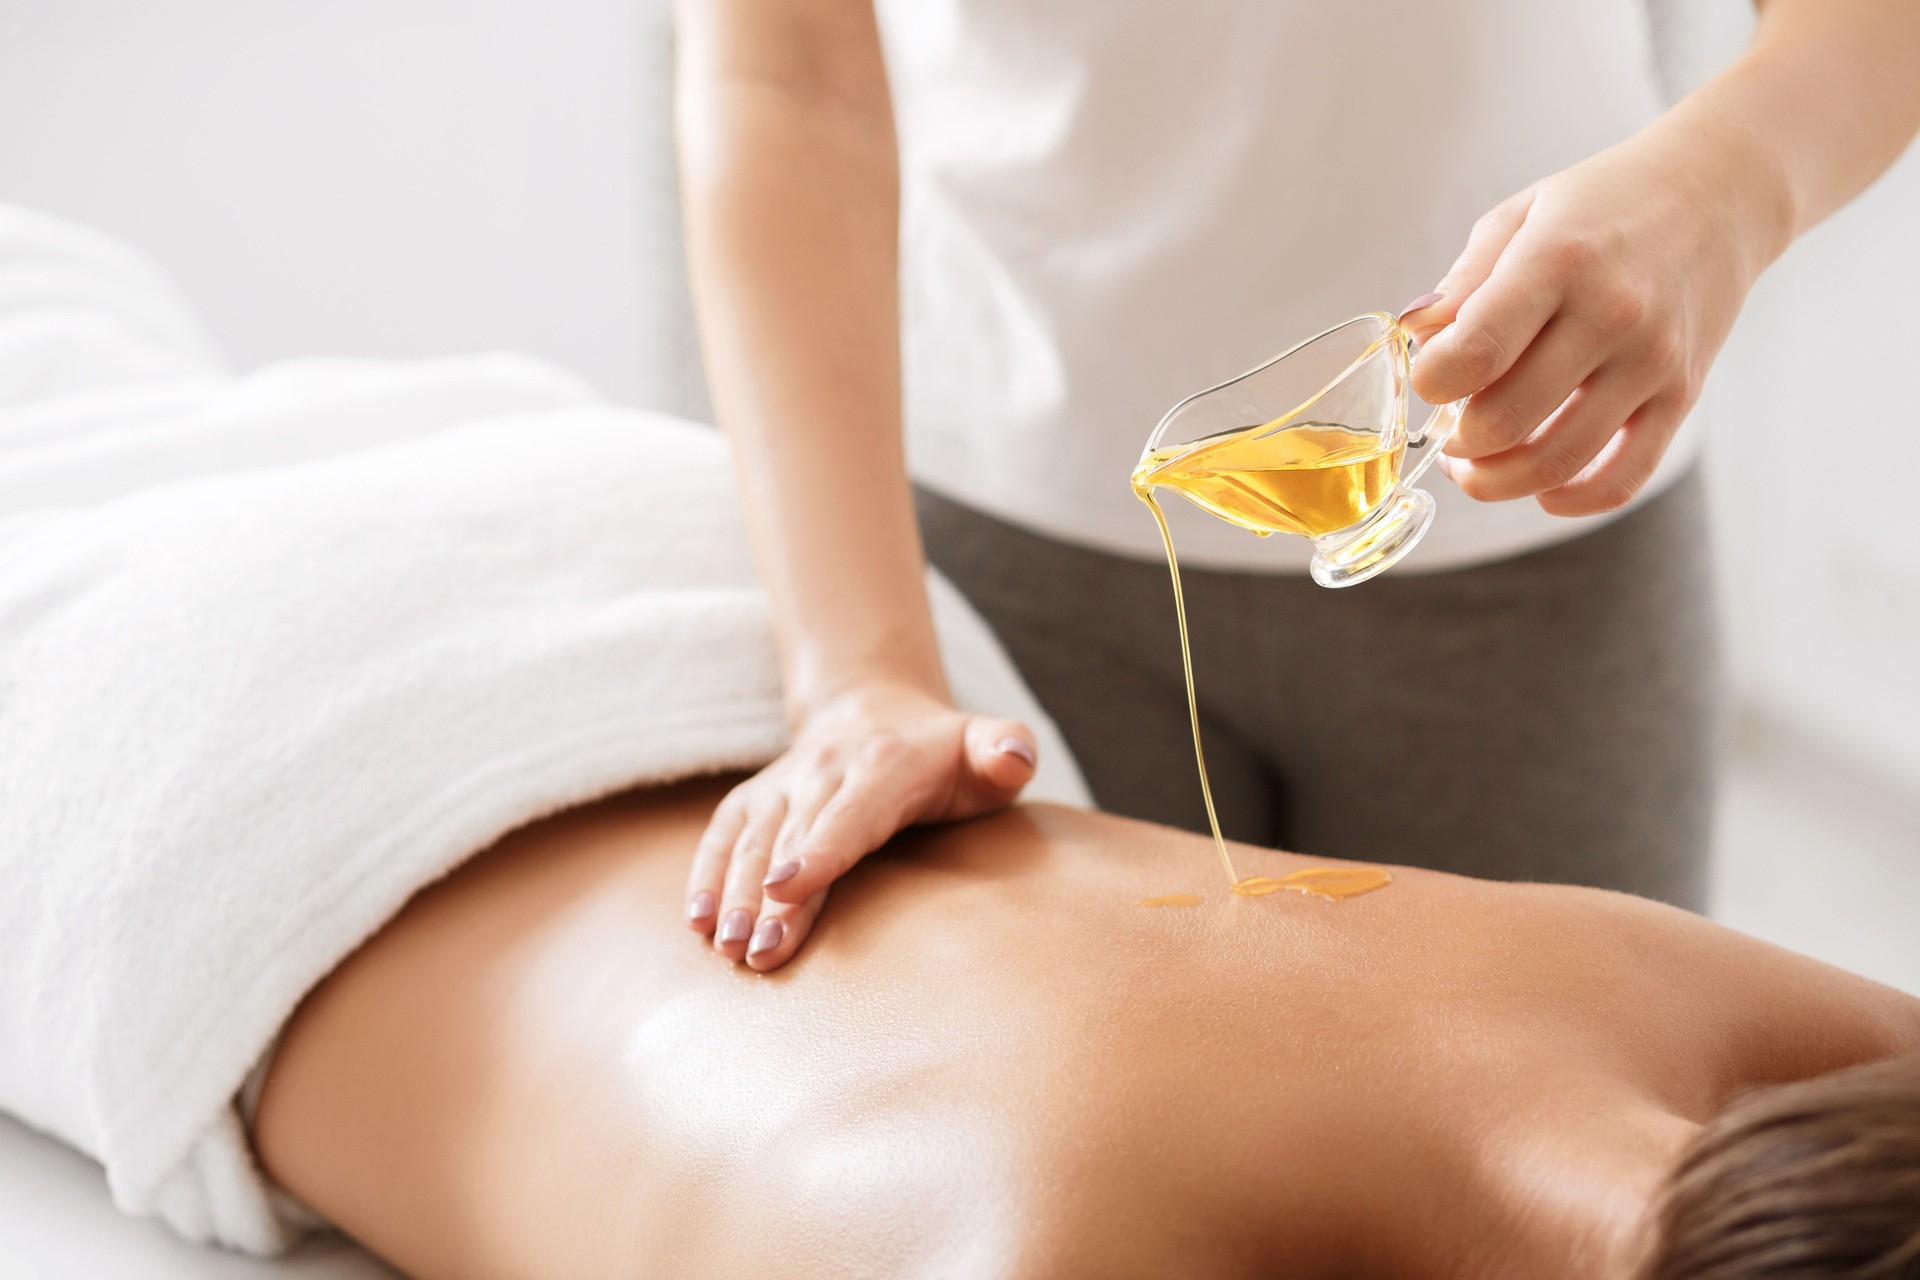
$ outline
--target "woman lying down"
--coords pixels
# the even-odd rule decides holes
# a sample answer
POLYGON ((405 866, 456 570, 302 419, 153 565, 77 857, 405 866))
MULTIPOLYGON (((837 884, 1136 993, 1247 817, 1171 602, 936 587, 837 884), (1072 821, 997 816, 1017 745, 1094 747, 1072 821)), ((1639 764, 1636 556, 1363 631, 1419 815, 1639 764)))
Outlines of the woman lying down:
MULTIPOLYGON (((420 1277, 835 1276, 1904 1277, 1920 1269, 1920 1001, 1655 904, 1590 890, 1486 883, 1412 870, 1351 901, 1227 895, 1205 839, 1047 802, 909 834, 839 882, 800 955, 768 974, 721 957, 683 915, 689 858, 729 779, 781 747, 775 660, 717 437, 669 419, 610 409, 549 369, 500 358, 402 366, 310 362, 229 378, 161 282, 122 250, 75 228, 0 209, 0 935, 0 1107, 96 1156, 120 1205, 198 1238, 268 1253, 324 1222, 420 1277), (1197 905, 1149 909, 1141 899, 1185 892, 1197 905)), ((976 619, 935 584, 954 692, 975 711, 1023 718, 1040 730, 1039 796, 1079 795, 1065 756, 976 619)), ((1243 848, 1243 871, 1282 876, 1307 860, 1243 848)))

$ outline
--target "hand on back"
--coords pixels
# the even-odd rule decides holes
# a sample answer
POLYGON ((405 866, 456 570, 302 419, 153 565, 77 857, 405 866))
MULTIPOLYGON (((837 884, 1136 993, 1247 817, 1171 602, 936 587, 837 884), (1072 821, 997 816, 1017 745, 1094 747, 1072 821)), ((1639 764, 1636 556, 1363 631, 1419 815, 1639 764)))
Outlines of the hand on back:
POLYGON ((917 824, 966 818, 1009 806, 1035 773, 1033 733, 1020 722, 966 714, 928 693, 898 685, 870 684, 828 701, 804 718, 787 752, 732 790, 717 808, 697 848, 689 881, 688 917, 691 928, 712 936, 720 954, 764 972, 781 966, 802 946, 835 879, 904 828, 917 824))

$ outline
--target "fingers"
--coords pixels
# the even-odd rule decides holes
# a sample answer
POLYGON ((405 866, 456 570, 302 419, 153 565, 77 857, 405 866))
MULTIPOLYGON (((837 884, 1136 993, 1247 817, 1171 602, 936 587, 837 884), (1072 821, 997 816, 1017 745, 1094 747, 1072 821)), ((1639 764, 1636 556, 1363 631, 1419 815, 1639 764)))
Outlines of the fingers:
POLYGON ((787 806, 786 795, 765 787, 750 803, 747 816, 729 857, 714 935, 714 948, 736 962, 745 956, 762 901, 761 886, 787 806))
POLYGON ((1451 402, 1484 389, 1506 375, 1561 306, 1563 282, 1551 255, 1525 252, 1523 228, 1514 238, 1486 281, 1461 304, 1455 322, 1426 342, 1415 363, 1411 381, 1421 397, 1433 404, 1451 402))
POLYGON ((1603 369, 1582 385, 1546 423, 1523 442, 1502 452, 1469 460, 1442 458, 1449 476, 1469 496, 1481 501, 1505 501, 1537 494, 1560 487, 1581 474, 1639 408, 1647 394, 1642 381, 1616 369, 1603 369))
MULTIPOLYGON (((863 746, 833 793, 791 841, 783 841, 762 888, 771 900, 786 903, 801 903, 822 890, 906 826, 921 820, 965 817, 1008 805, 1034 776, 1038 756, 1031 730, 1019 721, 977 717, 968 720, 960 744, 962 769, 946 788, 950 798, 931 804, 922 778, 927 770, 926 752, 953 750, 912 744, 895 734, 876 735, 863 746)), ((954 771, 948 763, 930 775, 943 780, 954 771)))
POLYGON ((745 788, 735 787, 716 808, 697 846, 689 874, 686 913, 689 928, 710 936, 714 930, 728 860, 745 824, 747 815, 745 788))
POLYGON ((910 746, 896 734, 880 734, 866 741, 837 788, 813 819, 804 838, 783 852, 782 859, 768 870, 764 885, 765 895, 780 903, 801 903, 820 892, 869 853, 880 847, 909 821, 908 810, 920 799, 908 769, 910 746))
POLYGON ((1037 749, 1030 729, 1019 721, 977 717, 969 722, 963 739, 970 784, 975 794, 961 799, 969 811, 997 808, 1008 804, 1034 777, 1037 766, 1037 749))
MULTIPOLYGON (((834 756, 824 755, 816 760, 816 771, 797 784, 791 792, 787 812, 774 845, 763 886, 783 884, 792 874, 790 869, 804 854, 807 840, 821 813, 845 786, 846 774, 836 765, 834 756)), ((800 895, 783 895, 787 901, 800 901, 800 895)))
POLYGON ((1537 499, 1543 510, 1556 515, 1588 515, 1617 510, 1625 505, 1648 483, 1691 404, 1690 396, 1677 393, 1658 397, 1641 407, 1611 438, 1591 465, 1569 482, 1539 494, 1537 499))
POLYGON ((808 811, 826 806, 838 789, 839 777, 817 774, 810 777, 792 801, 759 778, 737 788, 718 806, 697 848, 689 881, 688 920, 695 931, 714 935, 714 947, 728 958, 765 972, 786 963, 808 936, 826 898, 823 890, 796 904, 766 901, 760 886, 773 852, 791 831, 805 831, 808 811))
POLYGON ((1463 304, 1488 278, 1509 242, 1524 222, 1533 197, 1531 189, 1501 203, 1477 221, 1471 231, 1465 249, 1433 291, 1402 312, 1407 329, 1423 342, 1456 319, 1463 304))
POLYGON ((1594 334, 1575 317, 1562 316, 1550 320, 1509 373, 1490 386, 1473 394, 1462 416, 1459 429, 1443 450, 1451 458, 1477 459, 1507 451, 1527 440, 1588 378, 1600 364, 1601 350, 1594 334))
POLYGON ((823 889, 798 904, 767 902, 754 929, 746 955, 746 963, 756 971, 767 972, 780 967, 793 957, 809 935, 828 895, 823 889))

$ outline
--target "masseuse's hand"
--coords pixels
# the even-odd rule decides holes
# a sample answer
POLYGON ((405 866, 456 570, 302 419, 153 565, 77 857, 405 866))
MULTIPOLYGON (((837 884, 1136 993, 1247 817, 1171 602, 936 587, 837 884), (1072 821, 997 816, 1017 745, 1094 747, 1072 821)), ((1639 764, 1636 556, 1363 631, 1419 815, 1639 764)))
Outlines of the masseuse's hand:
POLYGON ((1407 328, 1427 340, 1413 369, 1413 387, 1432 404, 1473 396, 1439 462, 1465 493, 1488 502, 1533 496, 1550 513, 1580 516, 1625 505, 1647 482, 1689 409, 1754 279, 1781 246, 1780 223, 1762 167, 1678 121, 1665 122, 1509 198, 1478 221, 1463 253, 1435 290, 1441 298, 1407 314, 1407 328))
POLYGON ((763 972, 785 963, 803 943, 835 879, 899 831, 914 824, 965 818, 1008 806, 1034 775, 1036 754, 1032 732, 1021 722, 970 715, 911 687, 875 683, 842 695, 809 713, 784 755, 732 790, 719 805, 696 851, 689 883, 688 918, 694 930, 712 934, 717 951, 763 972))

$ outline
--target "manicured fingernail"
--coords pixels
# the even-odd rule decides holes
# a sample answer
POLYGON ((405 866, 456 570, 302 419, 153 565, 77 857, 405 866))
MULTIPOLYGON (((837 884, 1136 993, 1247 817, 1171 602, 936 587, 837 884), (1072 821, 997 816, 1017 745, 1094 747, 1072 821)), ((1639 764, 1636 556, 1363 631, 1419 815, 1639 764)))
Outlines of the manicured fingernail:
POLYGON ((1030 766, 1036 763, 1035 751, 1026 741, 1014 736, 1008 736, 995 743, 997 751, 1018 757, 1030 766))
POLYGON ((690 897, 687 908, 687 916, 689 920, 696 921, 707 919, 713 915, 716 907, 714 893, 708 890, 702 890, 695 893, 690 897))
POLYGON ((1438 292, 1430 292, 1415 299, 1402 308, 1399 314, 1402 318, 1412 312, 1417 311, 1435 304, 1443 300, 1445 295, 1438 292))
POLYGON ((762 921, 754 932, 747 954, 751 956, 775 949, 785 938, 785 925, 781 920, 769 918, 762 921))
POLYGON ((763 887, 769 887, 781 884, 794 878, 801 869, 801 861, 797 859, 789 859, 776 866, 768 873, 763 881, 763 887))
POLYGON ((727 914, 717 931, 716 942, 722 944, 730 944, 746 939, 752 926, 752 919, 748 912, 743 909, 735 909, 727 914))

